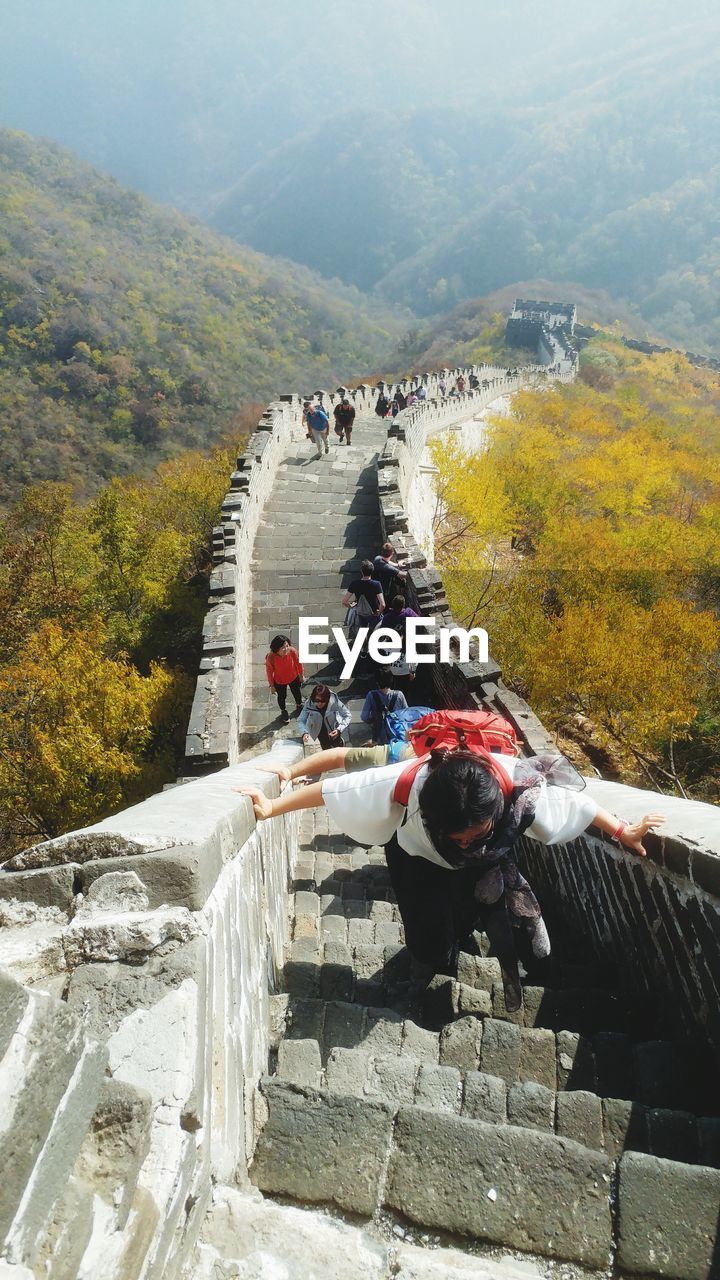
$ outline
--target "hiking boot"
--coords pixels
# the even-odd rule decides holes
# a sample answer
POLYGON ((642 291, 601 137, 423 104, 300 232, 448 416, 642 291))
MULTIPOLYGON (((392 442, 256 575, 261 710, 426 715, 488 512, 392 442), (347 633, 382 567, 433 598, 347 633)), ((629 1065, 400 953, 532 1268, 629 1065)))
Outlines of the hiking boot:
POLYGON ((327 443, 325 443, 325 447, 324 450, 325 454, 328 454, 329 452, 329 447, 327 443))
POLYGON ((280 713, 280 717, 283 723, 289 723, 290 717, 286 709, 283 709, 280 713))

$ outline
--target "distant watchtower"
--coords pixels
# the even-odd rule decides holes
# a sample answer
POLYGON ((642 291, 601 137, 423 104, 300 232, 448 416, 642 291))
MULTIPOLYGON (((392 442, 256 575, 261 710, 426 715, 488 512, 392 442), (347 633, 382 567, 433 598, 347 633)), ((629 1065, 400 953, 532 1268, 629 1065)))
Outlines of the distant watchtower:
POLYGON ((539 362, 545 365, 552 365, 563 360, 569 360, 574 363, 577 359, 577 352, 572 341, 576 321, 577 309, 575 304, 524 299, 516 299, 506 325, 506 339, 509 346, 536 348, 539 362))

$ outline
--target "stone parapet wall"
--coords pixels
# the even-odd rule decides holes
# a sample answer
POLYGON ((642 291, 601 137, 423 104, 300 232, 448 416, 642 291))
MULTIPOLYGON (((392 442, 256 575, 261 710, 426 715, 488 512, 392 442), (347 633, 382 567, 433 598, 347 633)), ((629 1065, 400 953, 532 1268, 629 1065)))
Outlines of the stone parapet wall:
MULTIPOLYGON (((268 993, 276 988, 288 935, 290 864, 297 846, 297 815, 256 827, 249 801, 231 789, 245 782, 270 783, 261 758, 168 790, 109 819, 33 849, 0 874, 0 908, 5 926, 0 934, 0 1076, 4 1165, 0 1209, 0 1256, 52 1279, 169 1280, 179 1275, 197 1236, 214 1181, 244 1183, 253 1139, 255 1086, 267 1067, 270 1027, 268 993)), ((300 748, 287 743, 273 751, 273 760, 294 761, 300 748)))

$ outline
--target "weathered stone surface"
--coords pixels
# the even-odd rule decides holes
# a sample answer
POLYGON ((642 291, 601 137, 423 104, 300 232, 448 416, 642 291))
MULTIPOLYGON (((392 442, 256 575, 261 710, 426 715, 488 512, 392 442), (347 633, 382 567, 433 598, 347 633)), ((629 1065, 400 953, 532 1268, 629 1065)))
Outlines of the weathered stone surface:
POLYGON ((475 1017, 467 1016, 445 1026, 440 1035, 440 1063, 444 1066, 454 1066, 464 1071, 473 1071, 477 1069, 483 1030, 483 1023, 475 1017))
POLYGON ((410 1058, 398 1056, 376 1059, 369 1074, 367 1092, 382 1098, 394 1107, 412 1102, 415 1094, 415 1086, 419 1068, 418 1063, 410 1058))
POLYGON ((152 956, 139 966, 115 963, 84 964, 75 970, 70 979, 67 1000, 68 1006, 81 1015, 88 1033, 102 1039, 116 1031, 122 1021, 138 1008, 151 1008, 189 977, 194 978, 202 971, 204 960, 203 939, 199 937, 184 946, 180 946, 163 956, 152 956))
POLYGON ((439 1060, 439 1033, 420 1026, 410 1019, 406 1019, 403 1026, 402 1053, 422 1061, 437 1064, 439 1060))
POLYGON ((603 1150, 603 1122, 602 1101, 597 1095, 584 1091, 557 1093, 556 1100, 556 1131, 558 1135, 570 1139, 594 1150, 603 1150))
POLYGON ((326 1069, 327 1088, 333 1092, 363 1098, 370 1068, 370 1054, 359 1050, 336 1048, 329 1053, 326 1069))
MULTIPOLYGON (((192 849, 177 848, 166 852, 138 853, 130 859, 118 858, 113 861, 111 870, 120 872, 129 870, 135 872, 141 881, 148 896, 149 909, 154 910, 166 905, 184 907, 191 911, 198 911, 203 908, 216 882, 222 866, 220 850, 214 845, 208 848, 192 849)), ((80 868, 79 879, 86 894, 95 879, 108 873, 108 862, 92 861, 80 868)))
MULTIPOLYGON (((30 998, 0 1067, 3 1105, 0 1115, 0 1147, 2 1151, 3 1175, 0 1185, 0 1238, 8 1231, 24 1193, 27 1182, 45 1146, 57 1110, 85 1056, 85 1043, 80 1022, 71 1012, 51 997, 34 993, 30 998)), ((82 1137, 80 1131, 74 1151, 71 1146, 64 1168, 65 1174, 69 1174, 82 1137)), ((91 1100, 90 1115, 94 1107, 100 1081, 91 1100)))
POLYGON ((647 1109, 640 1104, 618 1099, 602 1099, 603 1115, 603 1133, 605 1150, 611 1158, 618 1159, 625 1150, 647 1152, 649 1148, 647 1109))
POLYGON ((501 1077, 509 1084, 514 1083, 517 1078, 520 1056, 520 1027, 494 1019, 486 1019, 483 1028, 480 1068, 484 1073, 501 1077))
POLYGON ((214 1189, 212 1204, 203 1225, 203 1242, 191 1271, 194 1280, 224 1280, 245 1275, 248 1280, 275 1277, 279 1280, 299 1280, 310 1275, 334 1277, 338 1280, 389 1280, 390 1260, 386 1244, 354 1226, 334 1219, 321 1212, 273 1203, 257 1194, 250 1195, 225 1186, 214 1189))
POLYGON ((107 872, 90 882, 84 900, 76 912, 74 921, 91 918, 98 912, 143 912, 148 910, 149 902, 147 890, 135 870, 107 872))
POLYGON ((418 1223, 501 1244, 600 1267, 607 1263, 612 1243, 610 1213, 608 1200, 610 1163, 602 1156, 559 1138, 525 1129, 491 1125, 415 1108, 401 1110, 396 1126, 384 1202, 418 1223))
POLYGON ((505 1080, 480 1072, 470 1072, 465 1076, 464 1095, 462 1113, 466 1118, 496 1124, 505 1123, 507 1114, 507 1086, 505 1080))
POLYGON ((82 1144, 76 1165, 76 1172, 80 1179, 107 1203, 114 1211, 116 1228, 122 1230, 127 1220, 139 1172, 150 1146, 150 1133, 153 1111, 151 1097, 147 1092, 117 1080, 107 1080, 104 1084, 89 1130, 82 1144))
POLYGON ((63 946, 68 966, 72 968, 89 961, 97 962, 136 959, 149 955, 161 945, 168 942, 186 943, 197 935, 198 925, 193 915, 184 908, 166 908, 151 912, 130 914, 110 911, 78 916, 63 933, 63 946))
POLYGON ((297 1089, 266 1079, 261 1083, 268 1110, 268 1118, 258 1141, 250 1176, 259 1189, 304 1201, 333 1203, 348 1211, 368 1215, 372 1214, 378 1202, 383 1171, 392 1131, 393 1110, 380 1101, 358 1099, 297 1089))
POLYGON ((457 999, 458 1013, 461 1017, 470 1015, 480 1019, 492 1015, 492 996, 488 991, 460 983, 458 987, 457 999))
POLYGON ((414 1101, 417 1106, 458 1113, 462 1078, 460 1071, 450 1066, 432 1066, 428 1064, 422 1064, 418 1073, 414 1101))
POLYGON ((15 872, 0 870, 0 901, 15 900, 22 902, 31 901, 42 907, 55 907, 68 914, 73 904, 75 877, 79 868, 75 862, 63 866, 15 872))
MULTIPOLYGON (((129 857, 148 852, 148 844, 139 839, 130 839, 124 835, 108 831, 77 831, 39 844, 21 852, 6 861, 3 865, 7 871, 18 871, 55 866, 71 863, 82 864, 93 860, 120 857, 129 857)), ((168 838, 165 842, 153 837, 152 848, 164 847, 169 849, 175 842, 168 838)))
POLYGON ((0 1063, 25 1013, 30 996, 23 986, 4 970, 0 970, 0 1063))
POLYGON ((553 1127, 555 1107, 555 1094, 543 1086, 533 1082, 515 1083, 509 1088, 507 1097, 508 1119, 511 1124, 541 1130, 551 1131, 553 1127))
POLYGON ((556 1089, 556 1045, 554 1033, 547 1029, 522 1027, 520 1033, 520 1053, 518 1067, 518 1080, 525 1082, 535 1082, 552 1091, 556 1089))
POLYGON ((718 1274, 718 1220, 720 1201, 720 1171, 672 1162, 637 1153, 625 1153, 620 1162, 619 1205, 619 1265, 623 1270, 633 1273, 651 1273, 679 1280, 708 1280, 718 1274))
MULTIPOLYGON (((35 1266, 47 1280, 62 1280, 66 1277, 75 1276, 92 1232, 94 1206, 92 1189, 75 1176, 71 1176, 63 1190, 36 1256, 35 1266)), ((22 1272, 13 1268, 11 1273, 9 1269, 7 1280, 12 1276, 18 1280, 22 1272)), ((5 1280, 5 1275, 0 1264, 0 1280, 5 1280)))
POLYGON ((456 1249, 426 1249, 406 1244, 397 1251, 396 1267, 393 1271, 394 1280, 542 1280, 543 1274, 541 1269, 528 1260, 522 1260, 512 1257, 500 1257, 496 1255, 486 1259, 475 1256, 469 1256, 456 1249))
POLYGON ((319 1087, 321 1081, 322 1065, 319 1043, 314 1040, 285 1040, 280 1043, 278 1055, 278 1076, 288 1083, 315 1088, 319 1087))

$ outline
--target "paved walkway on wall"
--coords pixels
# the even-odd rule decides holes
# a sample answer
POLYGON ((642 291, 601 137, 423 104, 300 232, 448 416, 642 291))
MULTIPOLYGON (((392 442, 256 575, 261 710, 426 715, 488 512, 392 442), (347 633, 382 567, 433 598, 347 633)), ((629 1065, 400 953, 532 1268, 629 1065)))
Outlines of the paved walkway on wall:
MULTIPOLYGON (((359 576, 361 559, 378 553, 381 544, 375 459, 387 439, 387 425, 372 414, 357 417, 351 446, 339 443, 331 428, 328 454, 316 460, 313 446, 299 429, 280 468, 255 540, 252 570, 253 598, 248 695, 241 728, 241 745, 252 752, 271 743, 275 736, 292 737, 294 719, 288 727, 279 719, 276 699, 267 686, 265 658, 272 635, 284 631, 297 643, 298 615, 328 617, 331 625, 342 625, 346 612, 340 601, 352 577, 359 576)), ((339 680, 340 663, 337 657, 329 663, 306 664, 304 695, 308 697, 313 679, 327 684, 340 695, 354 715, 349 737, 353 745, 369 740, 369 733, 358 717, 369 683, 363 679, 339 680)), ((293 698, 288 695, 288 709, 292 717, 293 698)))

